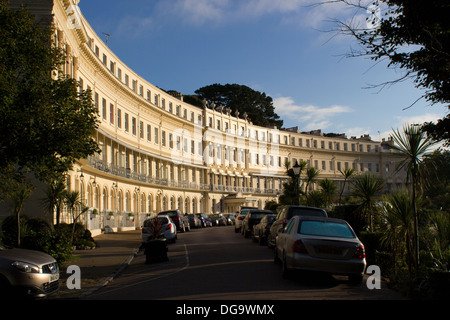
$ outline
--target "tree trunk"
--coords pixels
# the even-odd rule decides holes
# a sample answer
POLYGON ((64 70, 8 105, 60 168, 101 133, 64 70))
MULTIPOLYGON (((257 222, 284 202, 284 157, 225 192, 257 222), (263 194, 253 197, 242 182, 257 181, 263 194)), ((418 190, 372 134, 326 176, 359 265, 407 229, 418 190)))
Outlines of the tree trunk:
POLYGON ((419 257, 419 239, 418 220, 418 216, 416 206, 416 180, 414 176, 413 175, 412 196, 412 204, 414 219, 414 246, 413 244, 414 250, 414 258, 415 274, 416 280, 418 275, 419 257))

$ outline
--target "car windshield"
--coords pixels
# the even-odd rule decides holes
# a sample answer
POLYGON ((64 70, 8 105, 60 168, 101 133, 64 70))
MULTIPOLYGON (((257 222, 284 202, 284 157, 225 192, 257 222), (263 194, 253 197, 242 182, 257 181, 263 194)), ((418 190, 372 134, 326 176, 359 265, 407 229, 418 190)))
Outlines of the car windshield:
POLYGON ((298 233, 307 235, 324 236, 330 237, 353 238, 355 237, 352 231, 346 224, 333 222, 313 221, 302 221, 299 227, 298 233))
POLYGON ((294 208, 292 211, 292 216, 318 216, 322 217, 327 215, 321 210, 312 209, 308 208, 294 208))

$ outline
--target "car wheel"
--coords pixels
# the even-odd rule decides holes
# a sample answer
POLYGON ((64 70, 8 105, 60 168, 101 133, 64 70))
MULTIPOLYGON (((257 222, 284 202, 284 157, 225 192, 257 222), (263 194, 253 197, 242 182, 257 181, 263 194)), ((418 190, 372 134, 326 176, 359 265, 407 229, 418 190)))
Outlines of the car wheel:
POLYGON ((260 233, 259 237, 258 242, 260 246, 263 246, 265 241, 264 240, 262 235, 260 233))
POLYGON ((281 263, 281 261, 279 257, 278 256, 277 248, 275 246, 274 255, 274 263, 279 264, 281 263))
POLYGON ((276 249, 275 244, 270 241, 270 234, 269 234, 266 239, 266 243, 268 247, 272 249, 276 249))

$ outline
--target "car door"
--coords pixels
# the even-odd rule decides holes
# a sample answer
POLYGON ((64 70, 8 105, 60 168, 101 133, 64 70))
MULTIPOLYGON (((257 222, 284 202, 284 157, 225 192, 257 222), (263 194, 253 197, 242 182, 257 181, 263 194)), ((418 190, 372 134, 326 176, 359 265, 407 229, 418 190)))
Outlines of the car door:
POLYGON ((283 231, 284 243, 284 251, 287 265, 292 265, 293 255, 293 250, 292 250, 294 242, 297 240, 296 237, 296 233, 297 227, 298 217, 293 217, 295 218, 290 219, 283 231))
POLYGON ((291 236, 291 232, 293 228, 294 222, 295 224, 295 219, 291 219, 286 226, 286 227, 281 230, 276 237, 276 246, 278 257, 281 258, 283 257, 285 252, 287 253, 289 250, 289 243, 291 242, 290 238, 291 236))
POLYGON ((283 227, 283 219, 284 213, 286 210, 286 208, 282 208, 278 213, 270 229, 269 238, 268 236, 268 241, 270 245, 276 245, 276 239, 278 234, 283 227))

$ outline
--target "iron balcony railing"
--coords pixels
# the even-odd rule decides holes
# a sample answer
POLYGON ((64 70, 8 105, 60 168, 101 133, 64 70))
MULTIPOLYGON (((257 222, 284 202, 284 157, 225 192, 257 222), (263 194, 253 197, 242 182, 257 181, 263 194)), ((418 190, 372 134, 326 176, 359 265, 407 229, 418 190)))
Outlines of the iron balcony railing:
POLYGON ((261 188, 245 187, 225 185, 207 184, 196 183, 187 181, 177 181, 164 178, 153 177, 148 175, 131 171, 131 169, 123 167, 116 166, 112 164, 108 164, 102 160, 96 159, 92 157, 88 159, 90 166, 101 171, 120 177, 126 178, 132 180, 157 186, 165 186, 169 187, 194 190, 233 193, 239 192, 244 193, 251 194, 255 193, 260 194, 270 194, 275 195, 281 193, 282 190, 271 188, 261 188))

